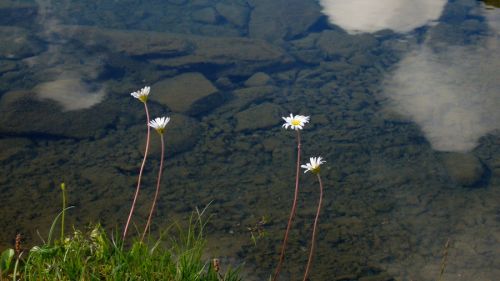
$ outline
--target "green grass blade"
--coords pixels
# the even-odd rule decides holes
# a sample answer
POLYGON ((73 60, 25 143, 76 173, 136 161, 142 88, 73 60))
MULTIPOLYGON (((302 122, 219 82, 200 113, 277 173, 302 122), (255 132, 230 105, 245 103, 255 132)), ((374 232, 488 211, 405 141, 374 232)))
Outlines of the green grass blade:
POLYGON ((68 210, 75 207, 74 206, 70 206, 64 209, 60 212, 59 213, 54 220, 50 228, 48 237, 47 241, 47 245, 50 245, 51 243, 52 235, 55 228, 57 222, 63 213, 67 210, 68 210))

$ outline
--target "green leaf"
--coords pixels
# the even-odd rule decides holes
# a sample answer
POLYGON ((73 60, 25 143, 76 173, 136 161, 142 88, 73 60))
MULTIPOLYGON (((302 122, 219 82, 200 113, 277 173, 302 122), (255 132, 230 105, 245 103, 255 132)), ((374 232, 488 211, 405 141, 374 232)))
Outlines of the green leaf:
POLYGON ((4 251, 3 251, 0 258, 0 268, 2 272, 7 272, 9 269, 15 253, 13 249, 8 249, 4 251))

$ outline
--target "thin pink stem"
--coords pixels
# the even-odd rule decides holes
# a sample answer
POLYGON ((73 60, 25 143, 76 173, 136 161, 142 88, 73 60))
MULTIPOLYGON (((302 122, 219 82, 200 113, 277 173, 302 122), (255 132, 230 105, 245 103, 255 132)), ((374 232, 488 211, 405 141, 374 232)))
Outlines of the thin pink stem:
POLYGON ((149 124, 150 120, 148 108, 146 102, 144 102, 145 109, 147 120, 146 124, 147 128, 147 135, 145 151, 143 159, 139 173, 137 185, 133 201, 127 221, 125 227, 123 234, 123 240, 125 240, 127 233, 127 232, 135 206, 138 196, 140 189, 141 181, 143 172, 147 157, 149 148, 150 138, 150 128, 149 124))
POLYGON ((163 169, 164 153, 165 150, 164 145, 164 139, 163 134, 160 134, 161 142, 161 155, 160 166, 158 174, 156 190, 153 202, 148 219, 148 220, 141 238, 141 241, 143 241, 147 231, 149 228, 157 200, 159 192, 161 179, 163 169))
POLYGON ((320 196, 317 209, 316 216, 314 222, 312 237, 311 242, 311 246, 307 265, 304 276, 303 281, 306 281, 309 273, 311 263, 312 263, 313 254, 315 247, 316 234, 317 226, 318 221, 321 209, 322 202, 323 196, 323 187, 321 179, 319 173, 317 175, 320 187, 320 196))
POLYGON ((300 167, 301 145, 300 132, 301 131, 297 130, 297 157, 296 174, 295 189, 294 198, 285 234, 281 250, 280 258, 272 281, 276 281, 278 279, 285 256, 285 254, 288 238, 289 233, 293 220, 295 216, 299 189, 299 181, 300 167))

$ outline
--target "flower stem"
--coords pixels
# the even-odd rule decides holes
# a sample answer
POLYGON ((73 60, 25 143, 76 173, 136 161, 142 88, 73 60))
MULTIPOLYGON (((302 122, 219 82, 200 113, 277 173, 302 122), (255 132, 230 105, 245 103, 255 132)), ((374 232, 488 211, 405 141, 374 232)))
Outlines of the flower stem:
POLYGON ((146 161, 148 153, 150 140, 150 129, 149 122, 150 120, 148 108, 146 102, 144 102, 145 109, 147 120, 146 124, 147 128, 147 135, 145 151, 144 156, 139 173, 137 185, 133 201, 127 221, 125 227, 123 234, 123 240, 125 240, 130 222, 135 206, 136 202, 140 189, 142 175, 146 161))
POLYGON ((65 220, 66 202, 66 188, 65 183, 61 183, 60 188, 61 186, 62 194, 62 207, 61 226, 61 243, 65 242, 64 241, 64 234, 65 220))
POLYGON ((313 252, 314 254, 316 235, 317 225, 321 209, 322 202, 323 196, 323 187, 320 175, 321 174, 317 173, 317 177, 319 182, 320 188, 320 196, 317 209, 316 216, 314 222, 313 231, 311 241, 311 246, 308 260, 304 276, 303 281, 306 281, 309 273, 311 262, 312 264, 313 252))
POLYGON ((281 250, 279 262, 276 268, 274 276, 272 281, 276 281, 278 279, 285 256, 285 254, 288 238, 289 233, 293 220, 295 216, 299 189, 299 183, 300 165, 301 147, 301 143, 300 132, 301 131, 297 130, 297 153, 296 176, 294 198, 286 230, 281 250))
POLYGON ((164 156, 165 149, 164 140, 163 134, 160 134, 161 142, 161 155, 160 166, 158 174, 156 190, 152 206, 149 215, 148 220, 141 238, 141 242, 143 241, 147 231, 149 229, 153 213, 155 209, 155 207, 159 192, 162 173, 163 168, 164 156))

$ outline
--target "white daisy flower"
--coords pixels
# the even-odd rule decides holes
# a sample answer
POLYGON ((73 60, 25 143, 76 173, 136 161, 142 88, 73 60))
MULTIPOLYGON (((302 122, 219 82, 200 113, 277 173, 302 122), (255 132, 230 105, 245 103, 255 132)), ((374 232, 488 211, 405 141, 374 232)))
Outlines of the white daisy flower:
POLYGON ((311 157, 310 160, 310 162, 305 165, 301 165, 301 167, 305 169, 304 173, 310 171, 315 174, 318 174, 320 171, 320 165, 326 162, 327 161, 323 161, 322 157, 311 157))
POLYGON ((285 122, 282 126, 283 128, 284 126, 287 130, 289 126, 292 130, 296 130, 303 129, 304 125, 309 122, 310 117, 309 116, 297 115, 293 116, 291 113, 289 117, 282 117, 285 122))
POLYGON ((159 134, 163 134, 165 130, 166 125, 169 123, 170 119, 170 117, 159 117, 149 122, 149 126, 155 129, 159 134))
POLYGON ((147 86, 136 92, 132 92, 131 95, 135 98, 136 98, 145 103, 147 101, 149 93, 150 93, 150 88, 151 87, 147 86))

